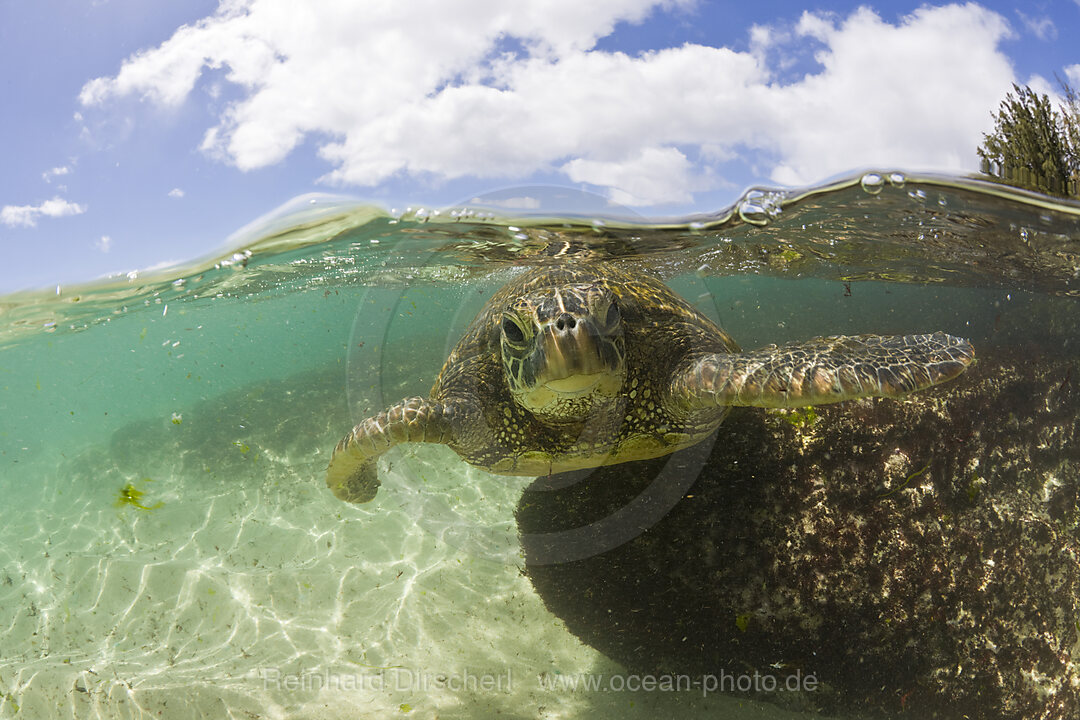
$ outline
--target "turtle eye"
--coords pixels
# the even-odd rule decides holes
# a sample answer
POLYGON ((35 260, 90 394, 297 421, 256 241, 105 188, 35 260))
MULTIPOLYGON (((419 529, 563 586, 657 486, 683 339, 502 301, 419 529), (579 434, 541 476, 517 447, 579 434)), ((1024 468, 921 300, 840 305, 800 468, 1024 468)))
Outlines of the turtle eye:
POLYGON ((604 324, 608 328, 614 328, 618 326, 621 321, 621 312, 618 306, 615 302, 611 302, 606 312, 604 324))
POLYGON ((523 343, 525 339, 524 331, 512 316, 506 314, 502 321, 502 331, 503 335, 510 343, 517 344, 523 343))

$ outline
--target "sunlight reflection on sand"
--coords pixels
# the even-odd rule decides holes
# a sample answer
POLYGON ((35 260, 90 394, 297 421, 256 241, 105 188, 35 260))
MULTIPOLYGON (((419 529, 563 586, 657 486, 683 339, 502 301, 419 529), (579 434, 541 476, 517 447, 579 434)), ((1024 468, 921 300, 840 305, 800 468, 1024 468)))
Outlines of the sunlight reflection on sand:
POLYGON ((440 447, 392 453, 381 496, 369 506, 348 506, 335 499, 321 483, 328 451, 349 421, 339 405, 336 373, 312 374, 248 388, 184 409, 180 425, 168 421, 133 424, 116 433, 109 445, 60 462, 35 483, 23 483, 20 506, 6 508, 0 543, 0 716, 13 715, 16 704, 26 717, 339 717, 409 715, 413 717, 591 717, 599 714, 708 716, 742 707, 742 717, 784 717, 776 708, 717 695, 702 699, 700 692, 588 693, 542 687, 539 678, 618 672, 620 668, 578 641, 549 613, 521 572, 512 511, 527 480, 498 478, 468 467, 440 447), (116 504, 121 489, 130 484, 143 492, 138 506, 116 504))

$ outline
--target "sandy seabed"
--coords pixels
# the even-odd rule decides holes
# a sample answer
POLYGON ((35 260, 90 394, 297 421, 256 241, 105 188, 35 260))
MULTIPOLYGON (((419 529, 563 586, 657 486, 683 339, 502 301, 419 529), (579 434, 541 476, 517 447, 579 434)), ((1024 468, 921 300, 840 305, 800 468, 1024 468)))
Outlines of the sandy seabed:
POLYGON ((707 678, 628 677, 619 666, 580 642, 548 611, 523 573, 512 512, 528 479, 495 477, 468 467, 445 448, 423 446, 391 452, 383 466, 383 490, 371 505, 351 506, 336 500, 322 484, 329 451, 349 423, 336 374, 328 371, 243 388, 159 419, 134 423, 116 433, 108 444, 67 456, 58 440, 56 463, 14 477, 0 527, 0 718, 345 718, 368 717, 479 718, 711 717, 778 718, 802 716, 727 694, 707 678))

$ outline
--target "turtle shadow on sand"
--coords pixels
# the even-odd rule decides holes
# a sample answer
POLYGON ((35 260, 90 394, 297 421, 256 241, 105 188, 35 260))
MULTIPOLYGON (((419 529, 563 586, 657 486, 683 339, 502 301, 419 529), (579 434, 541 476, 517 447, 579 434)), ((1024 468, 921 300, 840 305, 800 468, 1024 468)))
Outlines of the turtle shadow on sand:
POLYGON ((860 400, 807 412, 735 409, 711 441, 663 458, 599 468, 576 478, 543 478, 524 494, 517 510, 528 575, 549 608, 581 639, 633 672, 701 676, 771 675, 782 690, 787 677, 813 675, 819 684, 814 692, 761 694, 763 699, 790 707, 866 715, 954 718, 1069 718, 1080 708, 1080 512, 1077 501, 1080 488, 1080 362, 1074 359, 1033 359, 995 349, 955 385, 901 400, 860 400), (643 492, 662 469, 696 473, 696 481, 669 513, 618 548, 561 565, 531 562, 547 553, 544 534, 595 523, 643 492))

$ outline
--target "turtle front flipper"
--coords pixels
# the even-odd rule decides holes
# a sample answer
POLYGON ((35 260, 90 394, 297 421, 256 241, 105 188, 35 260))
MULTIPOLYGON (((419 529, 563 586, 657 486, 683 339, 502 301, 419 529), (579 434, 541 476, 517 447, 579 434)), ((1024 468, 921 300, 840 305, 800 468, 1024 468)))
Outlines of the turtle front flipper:
POLYGON ((340 441, 333 452, 327 472, 327 485, 339 499, 355 503, 366 503, 374 498, 380 484, 377 467, 377 458, 395 445, 406 442, 448 443, 452 435, 449 410, 445 405, 429 402, 426 398, 415 397, 402 400, 385 411, 358 424, 340 441))
POLYGON ((687 409, 722 406, 793 407, 832 403, 863 397, 897 397, 951 380, 961 374, 974 360, 974 350, 968 341, 940 332, 926 335, 888 336, 835 336, 777 346, 771 345, 748 353, 703 355, 677 373, 672 382, 672 400, 687 409))

